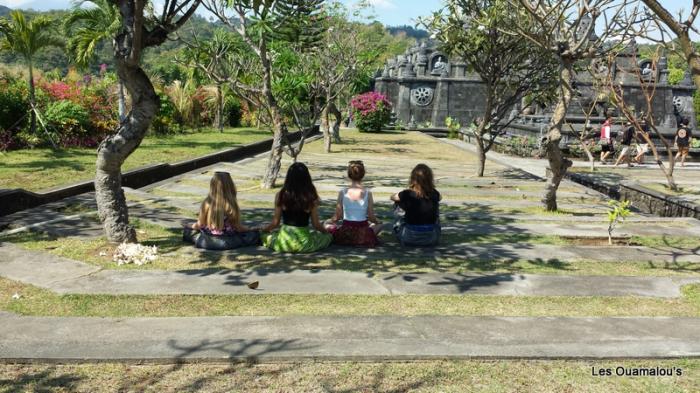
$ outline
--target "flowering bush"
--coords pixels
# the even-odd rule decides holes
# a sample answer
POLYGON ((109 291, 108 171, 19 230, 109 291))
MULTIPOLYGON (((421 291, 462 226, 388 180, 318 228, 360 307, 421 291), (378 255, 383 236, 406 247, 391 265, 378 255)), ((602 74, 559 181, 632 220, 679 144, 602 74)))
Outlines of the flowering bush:
POLYGON ((356 126, 362 132, 380 131, 382 127, 390 121, 391 111, 391 105, 386 96, 376 92, 369 92, 354 97, 351 101, 351 105, 356 126))
POLYGON ((20 147, 21 143, 17 135, 22 128, 28 123, 29 103, 28 98, 27 83, 9 76, 0 76, 0 151, 8 150, 20 147))
POLYGON ((116 249, 113 256, 113 261, 117 263, 118 265, 129 264, 143 265, 152 262, 156 260, 158 256, 158 250, 156 246, 145 246, 134 243, 122 243, 116 249))

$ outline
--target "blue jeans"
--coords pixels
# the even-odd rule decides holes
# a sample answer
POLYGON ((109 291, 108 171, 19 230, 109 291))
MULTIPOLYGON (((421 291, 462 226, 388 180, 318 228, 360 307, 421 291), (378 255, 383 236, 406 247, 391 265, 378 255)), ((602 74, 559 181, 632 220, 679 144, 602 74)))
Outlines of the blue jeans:
POLYGON ((441 234, 441 227, 438 219, 437 224, 419 225, 415 225, 407 224, 404 217, 402 215, 403 211, 399 208, 394 211, 396 218, 393 228, 394 232, 402 246, 414 246, 425 247, 436 246, 439 242, 441 234))

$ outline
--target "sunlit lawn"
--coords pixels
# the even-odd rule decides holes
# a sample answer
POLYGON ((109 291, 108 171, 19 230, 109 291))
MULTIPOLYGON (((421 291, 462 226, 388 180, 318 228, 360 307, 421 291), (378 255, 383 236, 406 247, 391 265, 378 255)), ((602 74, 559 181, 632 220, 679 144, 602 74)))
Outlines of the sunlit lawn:
MULTIPOLYGON (((37 148, 0 153, 0 189, 24 188, 33 191, 39 191, 91 179, 95 173, 96 148, 68 148, 55 151, 48 148, 37 148)), ((221 133, 217 130, 208 129, 163 137, 148 136, 141 145, 125 162, 123 171, 157 163, 172 163, 201 156, 240 145, 262 140, 270 136, 270 131, 247 128, 230 128, 221 133)))

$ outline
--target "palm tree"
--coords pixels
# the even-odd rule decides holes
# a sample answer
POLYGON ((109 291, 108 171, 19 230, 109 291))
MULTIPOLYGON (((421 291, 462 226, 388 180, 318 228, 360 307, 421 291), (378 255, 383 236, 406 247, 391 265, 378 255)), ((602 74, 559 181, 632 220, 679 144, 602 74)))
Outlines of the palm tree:
POLYGON ((50 46, 62 46, 63 42, 58 37, 54 30, 54 21, 49 18, 40 16, 27 20, 21 11, 15 10, 10 13, 10 19, 0 19, 0 51, 6 51, 14 53, 24 58, 28 66, 29 76, 29 94, 30 104, 32 108, 30 112, 31 120, 31 132, 34 133, 36 129, 35 89, 33 73, 34 59, 35 55, 41 50, 50 46))
MULTIPOLYGON (((100 43, 105 41, 110 42, 117 33, 121 25, 121 21, 119 11, 113 3, 107 0, 81 0, 73 2, 74 8, 64 23, 66 34, 69 38, 67 48, 74 63, 81 67, 88 67, 95 57, 96 50, 100 43)), ((125 116, 126 108, 123 82, 119 79, 119 116, 122 121, 125 116)))

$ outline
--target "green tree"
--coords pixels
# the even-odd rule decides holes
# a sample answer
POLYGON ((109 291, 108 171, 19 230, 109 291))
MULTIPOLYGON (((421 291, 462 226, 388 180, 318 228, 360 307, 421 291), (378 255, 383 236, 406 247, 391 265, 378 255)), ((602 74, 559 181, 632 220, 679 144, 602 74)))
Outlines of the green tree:
POLYGON ((121 166, 130 155, 140 145, 160 107, 160 100, 149 77, 141 66, 143 52, 146 48, 158 46, 167 41, 170 34, 178 30, 194 13, 200 4, 200 0, 167 0, 160 3, 161 11, 147 12, 152 3, 144 0, 110 0, 116 5, 120 15, 120 26, 114 38, 114 60, 118 76, 123 82, 133 102, 126 119, 120 123, 114 133, 103 140, 98 149, 96 166, 95 191, 99 217, 103 224, 107 239, 112 242, 136 242, 136 231, 129 224, 128 210, 124 193, 121 184, 121 166))
POLYGON ((435 12, 431 18, 422 21, 441 43, 444 50, 456 58, 464 60, 483 82, 485 97, 483 115, 476 120, 476 127, 472 128, 476 143, 479 160, 476 176, 483 177, 487 153, 492 147, 497 136, 501 135, 516 117, 516 113, 511 113, 526 95, 533 100, 544 101, 554 93, 556 70, 556 63, 549 52, 524 40, 517 35, 505 34, 499 31, 499 27, 527 23, 526 19, 518 18, 517 7, 504 0, 447 0, 445 9, 435 12))
POLYGON ((286 92, 280 85, 286 82, 288 89, 297 89, 306 82, 290 76, 285 77, 285 68, 278 69, 275 64, 285 64, 282 60, 291 61, 291 57, 277 58, 278 50, 288 44, 298 52, 311 53, 317 42, 317 31, 313 28, 306 36, 304 26, 311 26, 321 15, 321 1, 285 0, 203 0, 202 5, 218 18, 220 22, 242 39, 248 50, 254 54, 257 60, 257 70, 253 73, 259 77, 259 84, 255 86, 239 84, 240 89, 253 92, 269 116, 273 131, 273 142, 262 184, 263 188, 273 188, 279 174, 285 142, 294 156, 298 155, 299 149, 293 150, 288 142, 288 128, 285 112, 292 103, 281 102, 280 93, 286 92))
POLYGON ((26 63, 28 67, 29 99, 31 107, 30 115, 31 119, 30 130, 33 134, 36 130, 36 119, 34 73, 34 60, 37 53, 43 49, 52 46, 60 46, 64 43, 58 38, 53 20, 45 17, 36 17, 28 21, 21 11, 15 10, 10 13, 10 19, 4 19, 0 20, 0 51, 5 51, 12 52, 22 57, 26 63))
MULTIPOLYGON (((115 5, 107 0, 82 0, 74 2, 74 6, 64 23, 64 29, 68 38, 67 47, 68 53, 75 64, 82 68, 86 68, 94 61, 98 47, 105 42, 110 42, 119 30, 121 23, 119 12, 115 5)), ((126 111, 126 103, 123 84, 120 78, 119 83, 119 112, 120 120, 124 119, 126 111)))

